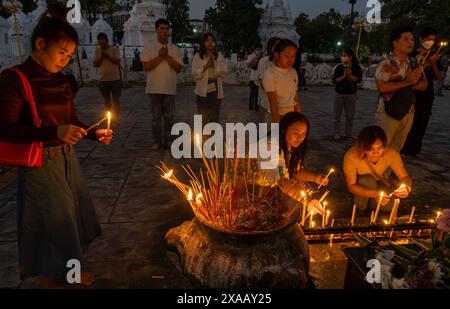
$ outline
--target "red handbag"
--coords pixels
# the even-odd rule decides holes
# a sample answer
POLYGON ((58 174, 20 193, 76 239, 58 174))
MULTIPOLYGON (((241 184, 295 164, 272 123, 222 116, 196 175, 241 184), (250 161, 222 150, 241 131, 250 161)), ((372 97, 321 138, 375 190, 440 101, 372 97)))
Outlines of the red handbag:
MULTIPOLYGON (((0 165, 18 166, 25 167, 42 167, 43 142, 36 142, 24 144, 4 142, 0 141, 0 165)), ((25 90, 26 98, 32 112, 34 120, 34 124, 37 128, 41 127, 41 120, 38 115, 32 90, 28 80, 20 70, 16 68, 10 68, 20 76, 25 90)))

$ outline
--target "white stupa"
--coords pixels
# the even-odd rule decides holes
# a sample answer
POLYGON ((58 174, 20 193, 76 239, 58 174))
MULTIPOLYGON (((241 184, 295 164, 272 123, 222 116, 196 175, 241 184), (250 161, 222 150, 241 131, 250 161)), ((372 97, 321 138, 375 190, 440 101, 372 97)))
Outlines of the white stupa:
POLYGON ((297 44, 299 40, 300 36, 296 31, 292 14, 289 2, 286 8, 284 0, 274 0, 273 4, 274 5, 270 6, 270 0, 267 0, 266 7, 260 23, 259 33, 263 46, 265 46, 270 38, 276 36, 285 39, 289 39, 297 44))
POLYGON ((136 1, 130 13, 130 18, 124 23, 124 45, 142 48, 150 42, 156 39, 155 22, 160 18, 166 18, 166 10, 165 6, 161 1, 143 0, 139 4, 137 0, 136 1))

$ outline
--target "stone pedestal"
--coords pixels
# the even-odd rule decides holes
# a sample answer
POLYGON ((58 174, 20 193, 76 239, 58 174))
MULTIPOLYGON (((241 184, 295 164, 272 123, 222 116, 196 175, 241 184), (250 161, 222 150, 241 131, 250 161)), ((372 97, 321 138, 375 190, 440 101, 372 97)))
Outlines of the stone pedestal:
POLYGON ((253 234, 245 233, 231 233, 223 231, 218 231, 194 219, 185 223, 180 226, 169 231, 166 236, 166 242, 169 250, 175 252, 179 258, 175 262, 194 287, 199 288, 222 288, 226 289, 249 288, 307 288, 307 275, 309 268, 309 250, 303 232, 297 225, 295 221, 280 229, 275 231, 253 234))

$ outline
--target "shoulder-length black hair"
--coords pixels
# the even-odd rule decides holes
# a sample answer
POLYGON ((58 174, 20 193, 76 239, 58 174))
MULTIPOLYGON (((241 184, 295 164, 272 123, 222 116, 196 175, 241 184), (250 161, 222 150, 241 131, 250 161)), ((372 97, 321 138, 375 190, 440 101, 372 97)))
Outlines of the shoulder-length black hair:
POLYGON ((292 179, 294 178, 296 172, 301 171, 304 160, 306 155, 307 149, 308 140, 310 129, 310 123, 304 114, 297 112, 291 112, 282 117, 279 125, 280 127, 279 133, 280 135, 279 140, 280 144, 280 148, 283 152, 285 161, 288 168, 289 174, 289 178, 292 179), (298 122, 303 123, 307 125, 307 134, 304 141, 299 147, 292 149, 290 158, 288 161, 288 156, 289 152, 288 147, 286 140, 286 135, 289 127, 298 122))
MULTIPOLYGON (((211 36, 216 44, 217 42, 217 41, 215 37, 212 33, 207 33, 203 36, 202 41, 200 46, 199 55, 201 59, 204 59, 206 55, 205 41, 206 42, 211 36)), ((215 59, 217 60, 218 56, 217 46, 216 46, 213 51, 215 59)))
POLYGON ((377 126, 370 126, 363 129, 359 135, 357 141, 357 146, 358 154, 360 158, 364 158, 365 152, 371 149, 372 145, 379 139, 382 143, 384 147, 387 147, 387 136, 385 132, 381 127, 377 126))
POLYGON ((346 54, 351 58, 352 64, 358 64, 358 59, 354 51, 350 48, 344 48, 342 52, 346 54))
POLYGON ((51 44, 59 42, 61 40, 65 40, 70 41, 78 45, 78 35, 76 30, 66 21, 59 17, 55 17, 43 16, 40 20, 34 29, 31 40, 32 46, 32 51, 35 51, 36 48, 35 43, 38 38, 42 38, 46 44, 50 45, 51 44))

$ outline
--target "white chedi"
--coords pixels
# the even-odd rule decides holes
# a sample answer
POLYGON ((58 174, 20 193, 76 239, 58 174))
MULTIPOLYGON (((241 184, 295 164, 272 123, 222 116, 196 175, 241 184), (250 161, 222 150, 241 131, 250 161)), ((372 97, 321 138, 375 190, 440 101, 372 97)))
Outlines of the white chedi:
POLYGON ((276 36, 285 39, 289 39, 297 44, 299 40, 300 36, 296 31, 292 14, 289 4, 289 2, 287 8, 283 0, 275 0, 271 8, 269 5, 269 1, 267 1, 266 7, 260 22, 259 33, 262 43, 265 46, 270 38, 276 36))

